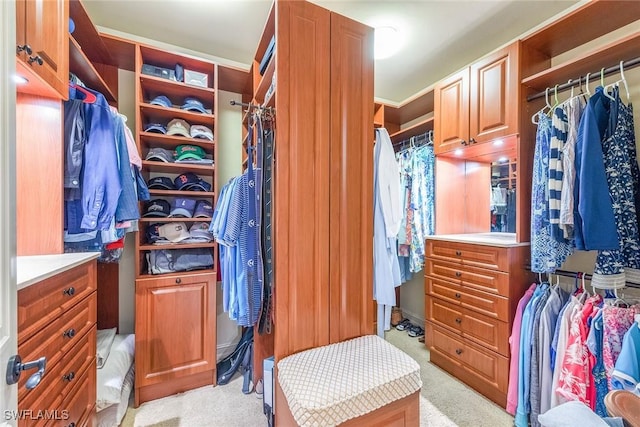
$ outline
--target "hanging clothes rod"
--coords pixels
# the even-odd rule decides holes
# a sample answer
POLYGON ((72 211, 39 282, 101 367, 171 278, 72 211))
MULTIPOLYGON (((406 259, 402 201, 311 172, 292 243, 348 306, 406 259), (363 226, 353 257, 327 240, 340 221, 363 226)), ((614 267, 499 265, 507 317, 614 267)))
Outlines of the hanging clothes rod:
MULTIPOLYGON (((573 79, 569 80, 569 82, 558 85, 557 90, 558 92, 563 91, 572 87, 577 86, 583 81, 585 81, 586 76, 582 76, 577 79, 573 79)), ((624 62, 622 66, 624 70, 630 69, 640 65, 640 57, 624 62)), ((606 68, 603 72, 604 76, 607 76, 616 73, 620 72, 620 64, 606 68)), ((539 98, 545 97, 545 91, 537 93, 527 97, 527 102, 529 102, 539 98)), ((600 77, 601 71, 599 70, 588 75, 595 77, 600 77)), ((555 93, 555 87, 553 88, 547 88, 550 90, 546 93, 551 93, 552 89, 555 93)))
POLYGON ((391 144, 395 147, 399 145, 406 144, 410 144, 413 137, 413 143, 416 145, 421 145, 425 144, 429 145, 433 143, 433 132, 434 131, 430 130, 426 132, 398 142, 391 144))
POLYGON ((230 100, 230 105, 235 106, 240 106, 245 107, 251 109, 251 108, 255 109, 264 110, 273 113, 275 112, 275 108, 271 107, 265 107, 255 104, 238 102, 234 100, 230 100))
MULTIPOLYGON (((552 273, 544 273, 548 275, 546 276, 553 275, 557 275, 565 277, 575 278, 578 274, 583 275, 586 280, 592 280, 592 274, 585 273, 566 270, 557 269, 552 273)), ((640 283, 633 282, 629 281, 625 281, 625 286, 635 288, 640 288, 640 283)), ((531 271, 530 265, 525 268, 529 271, 531 271)))

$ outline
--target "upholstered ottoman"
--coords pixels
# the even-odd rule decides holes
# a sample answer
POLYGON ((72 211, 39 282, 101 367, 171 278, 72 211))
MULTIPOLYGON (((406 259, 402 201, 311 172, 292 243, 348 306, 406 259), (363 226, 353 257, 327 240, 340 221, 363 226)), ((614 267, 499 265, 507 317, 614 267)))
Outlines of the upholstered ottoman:
POLYGON ((277 377, 281 392, 289 407, 275 407, 278 427, 291 425, 310 426, 361 425, 374 426, 392 425, 419 426, 419 392, 422 385, 419 364, 403 352, 376 335, 369 335, 342 342, 312 349, 291 355, 279 361, 277 365, 277 377))

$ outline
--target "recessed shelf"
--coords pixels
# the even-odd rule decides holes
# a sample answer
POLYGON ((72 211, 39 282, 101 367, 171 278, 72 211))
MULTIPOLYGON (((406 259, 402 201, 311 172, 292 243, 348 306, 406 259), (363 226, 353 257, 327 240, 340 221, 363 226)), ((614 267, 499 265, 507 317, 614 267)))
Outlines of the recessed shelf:
POLYGON ((188 138, 180 136, 165 135, 163 134, 152 132, 146 132, 142 131, 140 134, 140 141, 142 145, 172 149, 180 145, 188 144, 191 145, 195 145, 201 147, 206 151, 212 153, 215 145, 213 141, 195 138, 188 138))
POLYGON ((259 83, 255 93, 255 99, 260 105, 265 98, 267 92, 272 83, 273 76, 275 71, 276 54, 274 53, 259 83))
POLYGON ((88 88, 102 93, 108 102, 117 102, 117 98, 110 89, 100 74, 95 68, 75 39, 70 34, 69 39, 69 71, 76 75, 88 88))
POLYGON ((178 108, 169 108, 146 103, 140 103, 140 111, 146 118, 145 122, 161 122, 165 124, 175 118, 183 119, 191 125, 194 124, 201 124, 207 126, 213 131, 215 120, 213 114, 206 114, 188 111, 178 108))
POLYGON ((140 81, 142 86, 146 88, 149 87, 154 87, 159 89, 157 90, 175 90, 177 94, 186 94, 204 97, 208 99, 215 94, 215 90, 213 88, 190 85, 180 82, 144 74, 140 74, 140 81))
POLYGON ((215 168, 210 165, 200 165, 180 163, 168 163, 152 161, 142 160, 143 171, 159 172, 178 174, 186 172, 193 172, 197 174, 204 175, 213 176, 215 168))

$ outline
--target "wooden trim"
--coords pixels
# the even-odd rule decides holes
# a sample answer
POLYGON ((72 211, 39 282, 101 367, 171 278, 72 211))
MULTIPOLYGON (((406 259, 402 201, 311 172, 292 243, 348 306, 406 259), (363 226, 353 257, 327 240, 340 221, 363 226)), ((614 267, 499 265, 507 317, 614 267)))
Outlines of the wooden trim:
POLYGON ((97 263, 97 296, 99 303, 97 309, 97 328, 102 329, 119 328, 119 263, 97 263))

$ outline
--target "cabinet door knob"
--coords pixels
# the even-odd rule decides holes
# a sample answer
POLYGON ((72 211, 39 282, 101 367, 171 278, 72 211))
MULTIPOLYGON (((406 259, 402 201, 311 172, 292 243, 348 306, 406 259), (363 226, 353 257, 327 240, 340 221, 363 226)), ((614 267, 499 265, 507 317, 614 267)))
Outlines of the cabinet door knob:
POLYGON ((68 338, 72 338, 75 336, 76 332, 73 328, 71 328, 67 330, 63 333, 63 336, 68 338))
POLYGON ((180 278, 176 278, 175 281, 176 284, 180 284, 181 283, 181 279, 180 278))
POLYGON ((43 65, 43 61, 41 57, 38 55, 34 55, 36 56, 29 56, 28 63, 31 64, 35 62, 36 63, 39 65, 43 65))
POLYGON ((459 293, 455 293, 455 297, 457 298, 461 298, 461 294, 459 293))
POLYGON ((456 256, 461 256, 462 255, 461 251, 457 251, 455 252, 456 256))
POLYGON ((17 53, 19 53, 23 51, 30 55, 32 54, 32 48, 27 44, 23 44, 25 45, 17 45, 17 50, 16 48, 17 53))
POLYGON ((75 378, 75 374, 73 371, 63 376, 63 380, 70 382, 75 378))
POLYGON ((68 427, 76 427, 76 423, 75 422, 71 422, 71 423, 66 426, 68 427))
POLYGON ((461 145, 466 146, 468 144, 467 141, 463 140, 460 141, 461 145))
POLYGON ((455 321, 456 323, 461 324, 462 320, 461 318, 456 318, 455 321))
POLYGON ((65 295, 72 296, 75 294, 75 290, 74 287, 70 287, 70 288, 63 290, 63 294, 65 295))
POLYGON ((477 142, 476 141, 474 138, 470 138, 469 143, 469 144, 473 144, 477 142))
POLYGON ((463 354, 461 353, 463 352, 462 349, 456 349, 455 351, 457 355, 463 354))
POLYGON ((462 273, 458 271, 456 272, 455 273, 456 277, 461 277, 462 273))

